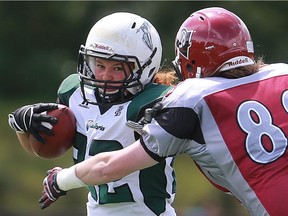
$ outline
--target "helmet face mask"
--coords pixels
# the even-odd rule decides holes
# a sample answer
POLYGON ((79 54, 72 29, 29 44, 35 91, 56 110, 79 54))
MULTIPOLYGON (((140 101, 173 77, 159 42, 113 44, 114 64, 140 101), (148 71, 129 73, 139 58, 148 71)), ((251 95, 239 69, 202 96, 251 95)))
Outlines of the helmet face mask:
POLYGON ((150 82, 154 75, 159 70, 162 54, 162 47, 160 38, 155 28, 145 19, 134 14, 126 13, 115 13, 99 20, 91 29, 86 41, 86 44, 81 46, 79 52, 78 66, 77 70, 79 75, 82 94, 84 102, 97 105, 122 103, 132 98, 134 95, 143 90, 145 85, 150 82), (123 80, 101 80, 95 78, 95 65, 96 59, 103 59, 111 61, 119 62, 125 75, 123 80), (97 99, 89 97, 87 93, 93 91, 97 99))
POLYGON ((246 26, 240 18, 231 12, 222 8, 216 7, 211 7, 194 12, 183 22, 176 36, 175 43, 175 52, 176 56, 173 65, 180 79, 195 78, 213 76, 217 73, 238 67, 254 64, 254 52, 252 39, 246 26))
POLYGON ((122 98, 122 102, 127 94, 128 94, 127 89, 134 87, 142 88, 140 81, 140 76, 142 72, 139 61, 136 57, 130 56, 113 55, 105 53, 96 52, 92 50, 88 50, 82 45, 79 52, 79 58, 78 71, 80 78, 83 91, 82 93, 87 102, 92 104, 111 103, 115 102, 115 100, 122 98), (116 62, 120 62, 125 78, 122 80, 108 80, 96 79, 94 74, 95 68, 96 59, 98 58, 116 62), (95 102, 88 99, 84 90, 85 87, 95 90, 97 94, 99 94, 101 101, 95 102), (128 71, 126 70, 124 65, 127 65, 128 71))

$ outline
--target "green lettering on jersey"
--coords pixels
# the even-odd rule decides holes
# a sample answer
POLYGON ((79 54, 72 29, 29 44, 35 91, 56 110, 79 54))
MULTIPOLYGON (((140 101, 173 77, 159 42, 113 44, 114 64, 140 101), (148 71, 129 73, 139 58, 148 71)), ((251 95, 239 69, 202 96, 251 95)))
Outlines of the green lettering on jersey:
MULTIPOLYGON (((99 204, 119 203, 122 202, 134 202, 133 196, 129 186, 127 183, 116 187, 113 186, 113 182, 111 183, 100 185, 98 186, 99 190, 99 204)), ((121 144, 117 141, 109 140, 93 140, 91 144, 91 146, 89 150, 89 155, 92 156, 98 154, 102 152, 107 152, 117 150, 119 150, 123 148, 121 144)), ((89 186, 89 189, 93 198, 97 201, 98 199, 95 187, 93 186, 89 186)))

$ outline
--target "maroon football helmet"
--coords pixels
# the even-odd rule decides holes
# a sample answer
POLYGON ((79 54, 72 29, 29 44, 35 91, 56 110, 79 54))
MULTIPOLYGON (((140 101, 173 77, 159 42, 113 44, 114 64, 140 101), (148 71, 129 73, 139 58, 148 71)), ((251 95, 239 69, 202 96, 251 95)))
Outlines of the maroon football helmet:
POLYGON ((225 9, 217 7, 213 7, 200 10, 191 14, 182 24, 176 36, 175 43, 175 48, 176 56, 173 64, 179 77, 181 80, 189 78, 200 77, 205 77, 212 76, 215 72, 224 71, 241 66, 244 66, 254 64, 254 53, 253 42, 246 26, 240 18, 231 12, 225 9))

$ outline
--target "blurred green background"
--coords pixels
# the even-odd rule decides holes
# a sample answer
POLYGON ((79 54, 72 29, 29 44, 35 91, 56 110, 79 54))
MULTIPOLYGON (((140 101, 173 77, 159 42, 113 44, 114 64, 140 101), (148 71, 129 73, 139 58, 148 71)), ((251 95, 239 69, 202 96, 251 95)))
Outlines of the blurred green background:
MULTIPOLYGON (((174 55, 174 38, 181 23, 193 12, 204 7, 217 6, 225 7, 240 16, 248 27, 253 38, 257 55, 263 55, 266 63, 285 62, 288 56, 287 50, 288 40, 287 34, 288 2, 264 1, 200 1, 97 1, 27 2, 23 1, 15 2, 4 2, 0 1, 0 73, 1 77, 0 94, 0 174, 0 215, 22 216, 31 215, 56 216, 66 214, 72 216, 86 214, 86 189, 81 189, 70 191, 67 196, 62 198, 46 210, 40 210, 38 206, 38 200, 41 195, 42 182, 47 170, 57 165, 65 167, 72 165, 72 153, 69 152, 59 159, 51 160, 45 160, 30 155, 21 148, 12 130, 8 127, 7 120, 8 113, 23 105, 38 102, 51 102, 55 100, 57 87, 64 78, 71 73, 74 73, 77 65, 78 49, 83 44, 90 29, 97 20, 104 16, 117 11, 124 11, 136 13, 150 20, 158 30, 162 39, 163 51, 163 57, 170 64, 174 55)), ((194 166, 193 161, 183 154, 177 158, 175 166, 177 177, 177 194, 174 204, 179 216, 200 216, 201 208, 208 210, 211 216, 248 215, 237 201, 213 188, 194 166)))

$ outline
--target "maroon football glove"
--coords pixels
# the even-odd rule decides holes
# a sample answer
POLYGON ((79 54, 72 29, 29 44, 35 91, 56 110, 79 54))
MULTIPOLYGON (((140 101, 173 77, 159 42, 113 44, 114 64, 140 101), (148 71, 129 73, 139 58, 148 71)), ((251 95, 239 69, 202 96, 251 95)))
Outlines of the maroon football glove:
POLYGON ((48 174, 45 178, 43 182, 43 194, 39 201, 40 207, 42 209, 46 209, 44 208, 48 207, 54 202, 61 196, 66 195, 67 191, 64 191, 60 189, 57 183, 56 179, 58 172, 59 172, 63 169, 59 167, 55 167, 47 172, 48 174))

